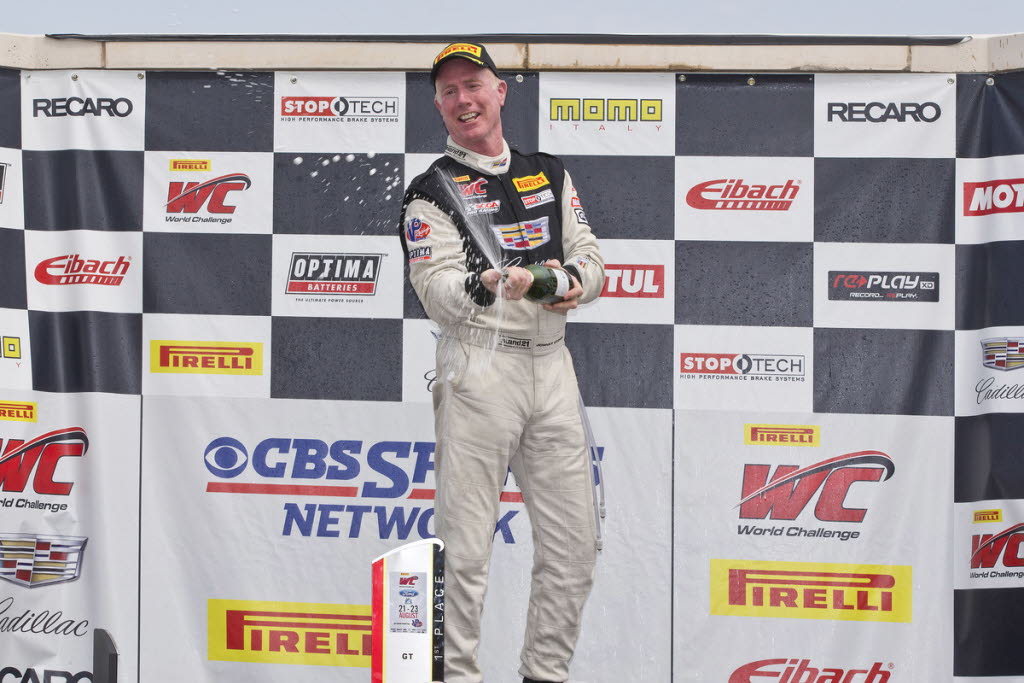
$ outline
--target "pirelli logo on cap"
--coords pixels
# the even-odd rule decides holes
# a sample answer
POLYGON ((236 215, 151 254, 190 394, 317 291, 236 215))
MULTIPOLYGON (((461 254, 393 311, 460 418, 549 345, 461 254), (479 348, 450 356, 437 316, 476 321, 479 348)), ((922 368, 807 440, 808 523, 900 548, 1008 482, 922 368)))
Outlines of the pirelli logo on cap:
POLYGON ((370 605, 354 605, 208 599, 208 660, 218 661, 312 665, 370 668, 372 611, 370 605))
POLYGON ((711 559, 710 612, 714 615, 911 623, 912 619, 912 566, 900 566, 732 560, 711 559))
POLYGON ((480 47, 476 45, 463 43, 455 43, 442 50, 435 58, 434 62, 435 64, 449 55, 454 53, 467 54, 472 56, 478 61, 480 61, 482 51, 480 47))
POLYGON ((263 375, 263 343, 162 340, 150 340, 150 371, 154 373, 249 375, 263 375))
POLYGON ((0 420, 12 421, 37 422, 37 404, 33 402, 11 401, 0 400, 0 420))
POLYGON ((212 166, 211 160, 191 159, 172 159, 169 163, 169 167, 171 171, 189 171, 206 172, 211 170, 212 166))
POLYGON ((520 193, 531 191, 546 185, 550 184, 543 171, 535 175, 513 178, 513 183, 520 193))
POLYGON ((820 445, 820 427, 807 425, 782 425, 760 424, 745 424, 745 445, 754 445, 799 446, 816 447, 820 445))
POLYGON ((973 513, 973 523, 979 523, 1002 522, 1003 518, 1002 509, 987 509, 985 510, 978 510, 973 513))

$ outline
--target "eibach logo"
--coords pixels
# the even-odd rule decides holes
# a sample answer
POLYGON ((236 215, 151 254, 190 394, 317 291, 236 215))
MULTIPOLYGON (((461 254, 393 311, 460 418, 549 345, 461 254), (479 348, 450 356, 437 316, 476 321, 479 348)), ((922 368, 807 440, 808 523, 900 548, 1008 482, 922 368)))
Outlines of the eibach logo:
POLYGON ((939 301, 939 272, 886 272, 864 271, 828 271, 828 300, 865 300, 935 302, 939 301))
POLYGON ((204 182, 192 182, 170 181, 168 191, 168 200, 166 204, 166 212, 170 214, 181 213, 194 214, 204 209, 213 214, 234 214, 236 205, 226 203, 227 195, 231 192, 247 190, 252 184, 249 176, 243 173, 229 173, 204 182))
POLYGON ((661 264, 605 264, 605 283, 601 293, 601 297, 642 298, 664 298, 665 294, 664 274, 665 266, 661 264))
POLYGON ((121 285, 131 264, 131 256, 120 256, 115 260, 84 259, 78 254, 67 254, 46 259, 38 263, 34 270, 34 278, 43 285, 71 285, 84 284, 114 286, 121 285))
POLYGON ((76 426, 52 431, 29 440, 15 439, 0 440, 3 447, 0 453, 0 493, 22 493, 31 482, 31 490, 38 494, 67 496, 71 491, 75 483, 56 480, 56 470, 62 458, 75 458, 84 456, 88 449, 89 443, 85 430, 76 426))
POLYGON ((1024 559, 1021 552, 1021 544, 1024 539, 1024 523, 1019 523, 995 534, 976 534, 971 536, 971 552, 970 565, 971 569, 992 569, 998 564, 1002 566, 1015 568, 1024 567, 1024 559))
POLYGON ((769 185, 747 184, 741 179, 716 179, 697 184, 688 191, 685 199, 687 204, 693 208, 701 210, 747 210, 770 211, 789 211, 800 189, 801 180, 789 179, 783 184, 769 185))
POLYGON ((933 102, 918 103, 914 102, 891 102, 887 103, 877 102, 866 103, 862 102, 828 102, 827 107, 827 118, 829 122, 838 121, 842 122, 883 123, 893 121, 901 123, 911 122, 924 123, 931 123, 937 121, 941 116, 941 108, 937 103, 933 102))
POLYGON ((812 668, 810 659, 784 658, 776 658, 755 661, 741 666, 731 674, 728 683, 766 683, 765 679, 772 680, 776 683, 888 683, 890 675, 891 664, 887 666, 881 662, 875 662, 867 669, 846 669, 835 667, 812 668))
POLYGON ((741 519, 795 520, 802 514, 817 493, 817 501, 814 507, 814 518, 824 522, 863 522, 867 509, 846 507, 845 502, 853 485, 859 482, 885 482, 893 476, 895 468, 892 458, 881 451, 860 451, 830 458, 801 468, 795 465, 778 465, 773 468, 766 464, 748 464, 744 465, 741 499, 737 505, 741 519))

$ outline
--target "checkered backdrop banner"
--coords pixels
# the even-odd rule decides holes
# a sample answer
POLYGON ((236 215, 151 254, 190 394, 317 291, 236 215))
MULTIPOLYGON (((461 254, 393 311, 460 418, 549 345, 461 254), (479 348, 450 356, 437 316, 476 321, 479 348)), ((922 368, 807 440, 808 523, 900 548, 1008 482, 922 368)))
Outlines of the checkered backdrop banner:
MULTIPOLYGON (((510 73, 505 134, 513 148, 559 154, 570 169, 608 264, 603 297, 571 314, 568 340, 601 453, 608 501, 604 549, 573 668, 573 680, 749 682, 1007 680, 1024 674, 1017 624, 1024 607, 1024 469, 1020 465, 1024 307, 1018 300, 1024 203, 1024 78, 1019 74, 726 74, 722 73, 510 73)), ((433 532, 433 328, 406 282, 397 225, 404 188, 442 149, 445 135, 425 73, 309 72, 1 71, 0 80, 0 674, 18 680, 89 680, 93 629, 109 629, 121 650, 120 681, 367 681, 371 558, 433 532)), ((488 680, 512 680, 525 616, 532 544, 521 498, 510 479, 497 525, 481 655, 488 680)))

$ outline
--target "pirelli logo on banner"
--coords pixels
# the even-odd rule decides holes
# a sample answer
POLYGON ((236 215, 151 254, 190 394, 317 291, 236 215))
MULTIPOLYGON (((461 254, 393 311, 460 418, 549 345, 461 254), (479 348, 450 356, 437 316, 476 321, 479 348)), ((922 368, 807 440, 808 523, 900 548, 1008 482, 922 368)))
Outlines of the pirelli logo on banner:
POLYGON ((9 401, 0 400, 0 420, 12 421, 37 422, 37 404, 33 402, 9 401))
POLYGON ((208 599, 208 660, 274 664, 313 665, 370 668, 372 614, 371 605, 353 605, 208 599))
POLYGON ((710 610, 714 615, 908 623, 912 622, 912 566, 900 566, 732 560, 711 559, 710 610))
POLYGON ((169 171, 183 171, 206 172, 210 171, 212 167, 212 160, 194 159, 171 159, 169 163, 169 171))
POLYGON ((1003 518, 1002 509, 987 509, 985 510, 978 510, 973 513, 973 523, 979 523, 1002 522, 1003 518))
POLYGON ((800 425, 745 424, 745 437, 744 444, 749 445, 803 446, 810 447, 820 446, 820 426, 800 425))
POLYGON ((249 375, 263 375, 263 343, 163 340, 150 340, 150 371, 154 373, 249 375))

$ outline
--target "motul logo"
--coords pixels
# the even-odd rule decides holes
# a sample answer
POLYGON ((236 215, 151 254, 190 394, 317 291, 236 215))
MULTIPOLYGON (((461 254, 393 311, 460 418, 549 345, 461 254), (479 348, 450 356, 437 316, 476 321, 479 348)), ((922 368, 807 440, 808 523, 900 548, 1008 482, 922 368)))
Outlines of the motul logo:
POLYGON ((863 522, 867 509, 849 508, 843 506, 853 484, 864 481, 877 482, 890 479, 894 472, 894 463, 888 455, 877 451, 863 451, 834 457, 803 468, 790 465, 778 465, 770 479, 771 466, 762 464, 745 464, 742 486, 742 498, 737 506, 743 519, 795 520, 820 490, 814 510, 815 518, 825 522, 863 522))
POLYGON ((1024 567, 1024 558, 1021 557, 1020 546, 1024 538, 1024 523, 1020 523, 996 534, 981 534, 972 536, 972 542, 971 569, 991 569, 998 563, 1007 567, 1024 567))
POLYGON ((800 189, 800 180, 789 179, 784 184, 771 185, 745 184, 743 179, 716 179, 695 185, 686 194, 686 203, 693 208, 703 210, 745 210, 784 211, 789 210, 800 189))
POLYGON ((874 662, 869 669, 861 670, 824 667, 820 669, 810 666, 810 659, 768 659, 755 661, 744 665, 735 670, 730 677, 728 683, 767 683, 767 680, 773 680, 777 683, 888 683, 891 673, 883 669, 883 662, 874 662))
POLYGON ((991 214, 1024 212, 1024 178, 1017 178, 979 182, 965 182, 963 189, 964 216, 982 216, 991 214))
POLYGON ((187 182, 173 181, 169 183, 167 213, 197 213, 205 207, 210 213, 233 214, 237 206, 225 204, 225 200, 229 192, 247 190, 251 185, 251 180, 246 174, 234 173, 221 176, 205 182, 187 182))
POLYGON ((601 293, 601 297, 646 298, 664 298, 665 294, 664 279, 664 265, 660 264, 647 265, 633 264, 605 264, 605 271, 606 278, 604 287, 601 293))
POLYGON ((82 457, 86 452, 89 446, 87 435, 83 429, 75 427, 52 431, 30 440, 10 439, 4 444, 0 458, 0 491, 8 493, 22 493, 31 479, 33 491, 38 494, 49 495, 69 495, 74 483, 55 481, 55 472, 60 460, 65 457, 82 457))
POLYGON ((37 281, 46 285, 63 285, 86 284, 117 286, 121 284, 131 264, 130 257, 120 256, 116 260, 104 261, 81 258, 79 253, 54 257, 40 262, 34 270, 34 276, 37 281))

